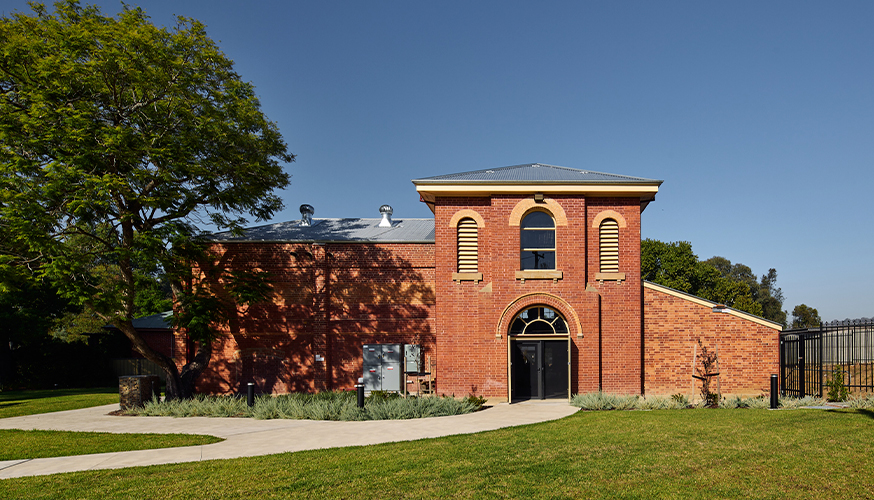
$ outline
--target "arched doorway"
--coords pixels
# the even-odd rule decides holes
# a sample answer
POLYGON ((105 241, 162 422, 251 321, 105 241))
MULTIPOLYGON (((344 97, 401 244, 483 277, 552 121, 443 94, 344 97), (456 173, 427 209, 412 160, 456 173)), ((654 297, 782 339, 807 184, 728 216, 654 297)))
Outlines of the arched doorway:
POLYGON ((543 305, 536 305, 527 308, 518 313, 511 323, 508 331, 510 372, 510 401, 537 399, 568 398, 570 382, 570 338, 567 323, 560 313, 554 309, 543 305))

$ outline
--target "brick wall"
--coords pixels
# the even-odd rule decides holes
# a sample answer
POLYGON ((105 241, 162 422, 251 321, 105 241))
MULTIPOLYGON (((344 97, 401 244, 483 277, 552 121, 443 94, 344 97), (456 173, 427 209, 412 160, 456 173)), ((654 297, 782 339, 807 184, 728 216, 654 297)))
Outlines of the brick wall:
POLYGON ((559 206, 567 223, 556 227, 556 268, 562 272, 561 280, 517 279, 515 273, 520 267, 520 226, 511 224, 511 217, 518 206, 531 206, 531 196, 495 195, 481 198, 438 198, 435 210, 436 241, 435 245, 437 309, 436 335, 439 358, 437 387, 440 393, 463 395, 473 391, 486 397, 508 398, 508 366, 509 342, 507 329, 514 316, 530 305, 547 304, 564 316, 571 329, 572 352, 571 389, 574 393, 596 391, 601 387, 610 392, 637 393, 641 392, 641 298, 639 286, 640 272, 640 206, 638 198, 589 198, 574 195, 549 197, 541 207, 559 206), (620 269, 628 276, 624 282, 595 282, 598 269, 598 235, 589 228, 595 216, 603 210, 617 211, 627 220, 627 227, 620 230, 620 269), (485 223, 479 230, 479 271, 483 273, 483 282, 452 281, 456 268, 456 228, 451 225, 452 216, 461 210, 475 210, 485 223))
MULTIPOLYGON (((678 393, 698 397, 700 386, 692 377, 692 359, 698 339, 709 349, 719 351, 720 384, 722 394, 757 395, 768 391, 770 375, 779 371, 779 327, 751 317, 740 317, 727 313, 713 312, 711 303, 700 299, 681 296, 649 286, 644 286, 644 311, 645 391, 647 395, 668 395, 678 393)), ((716 383, 714 379, 711 390, 716 391, 716 383)))
POLYGON ((361 346, 365 343, 417 343, 422 345, 424 355, 435 358, 434 319, 434 246, 429 244, 327 244, 233 243, 214 247, 230 268, 258 269, 270 273, 274 292, 270 301, 239 310, 237 316, 215 342, 212 360, 198 383, 198 390, 215 393, 242 392, 249 381, 255 382, 260 392, 280 393, 351 389, 361 375, 361 346))

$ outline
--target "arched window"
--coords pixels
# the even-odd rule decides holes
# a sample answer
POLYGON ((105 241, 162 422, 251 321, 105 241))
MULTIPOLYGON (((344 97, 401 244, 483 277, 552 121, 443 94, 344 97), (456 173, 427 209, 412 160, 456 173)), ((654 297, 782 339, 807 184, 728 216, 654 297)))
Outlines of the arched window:
POLYGON ((544 306, 535 306, 524 310, 518 314, 512 323, 509 330, 509 335, 568 335, 568 328, 565 321, 558 312, 551 308, 544 306))
POLYGON ((549 214, 541 211, 533 211, 524 217, 520 225, 520 270, 556 270, 556 257, 555 222, 549 214))
POLYGON ((477 222, 471 218, 462 218, 457 225, 457 271, 460 273, 474 273, 478 272, 478 229, 477 222))
POLYGON ((619 273, 619 244, 618 240, 619 232, 619 226, 616 220, 607 218, 602 221, 599 228, 600 250, 600 273, 619 273))

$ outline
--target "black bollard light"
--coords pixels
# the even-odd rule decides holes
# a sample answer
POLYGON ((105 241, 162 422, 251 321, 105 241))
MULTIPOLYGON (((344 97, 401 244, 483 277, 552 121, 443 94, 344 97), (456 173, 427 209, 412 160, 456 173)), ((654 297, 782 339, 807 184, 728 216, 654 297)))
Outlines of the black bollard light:
POLYGON ((253 382, 249 382, 247 388, 247 406, 249 407, 253 407, 254 405, 254 393, 255 387, 253 382))
POLYGON ((778 399, 778 375, 772 373, 770 381, 770 409, 777 409, 779 404, 778 399))
POLYGON ((364 384, 364 378, 359 378, 356 386, 357 392, 357 406, 360 408, 364 408, 365 404, 364 389, 365 389, 364 384))

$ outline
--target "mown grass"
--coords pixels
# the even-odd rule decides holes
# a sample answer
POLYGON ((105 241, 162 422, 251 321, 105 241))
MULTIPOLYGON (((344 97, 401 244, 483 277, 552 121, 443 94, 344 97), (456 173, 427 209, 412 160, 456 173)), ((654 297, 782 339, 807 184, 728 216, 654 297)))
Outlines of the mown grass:
POLYGON ((8 391, 0 392, 0 418, 20 416, 77 409, 115 403, 119 401, 117 388, 91 388, 89 389, 67 389, 23 391, 8 391))
MULTIPOLYGON (((177 434, 122 434, 91 432, 45 431, 37 430, 0 430, 0 460, 11 460, 54 457, 137 450, 200 445, 218 442, 223 440, 214 436, 177 434)), ((30 415, 98 406, 118 402, 118 388, 93 388, 27 391, 12 391, 0 393, 0 418, 30 415)))
POLYGON ((4 480, 0 484, 0 498, 129 498, 133 499, 244 498, 403 498, 408 499, 467 498, 874 498, 874 411, 771 410, 692 410, 582 412, 558 421, 475 434, 373 446, 299 452, 260 457, 4 480))
POLYGON ((75 432, 32 430, 0 430, 0 460, 9 460, 42 458, 112 452, 200 445, 215 443, 223 440, 214 436, 177 434, 120 434, 96 432, 75 432))

